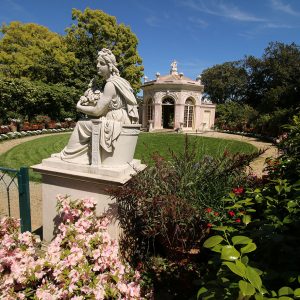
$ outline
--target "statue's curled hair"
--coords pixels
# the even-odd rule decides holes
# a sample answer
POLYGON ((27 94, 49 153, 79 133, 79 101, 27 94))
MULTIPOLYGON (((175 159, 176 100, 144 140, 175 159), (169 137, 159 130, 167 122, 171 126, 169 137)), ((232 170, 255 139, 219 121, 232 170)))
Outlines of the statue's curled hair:
POLYGON ((100 57, 106 62, 109 67, 110 71, 112 75, 116 75, 119 76, 119 71, 117 68, 117 64, 116 59, 114 55, 110 49, 103 48, 103 49, 98 52, 98 57, 97 59, 98 61, 100 57))

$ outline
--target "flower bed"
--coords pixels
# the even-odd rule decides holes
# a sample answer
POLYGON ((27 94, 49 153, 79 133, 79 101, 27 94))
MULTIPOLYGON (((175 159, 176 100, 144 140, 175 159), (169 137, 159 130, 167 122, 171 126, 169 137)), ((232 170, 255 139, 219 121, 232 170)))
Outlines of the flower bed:
POLYGON ((7 140, 24 137, 29 136, 45 134, 53 133, 66 132, 71 131, 75 128, 60 128, 58 129, 43 129, 26 131, 16 132, 8 132, 5 134, 0 134, 0 142, 6 140, 7 140))
POLYGON ((40 240, 29 232, 19 233, 19 221, 11 218, 5 218, 0 221, 0 281, 1 299, 25 299, 34 297, 34 299, 138 299, 144 299, 141 294, 141 285, 140 273, 132 269, 127 263, 123 262, 119 254, 117 241, 111 239, 107 230, 108 222, 107 218, 100 218, 95 216, 95 202, 90 199, 71 201, 68 197, 58 196, 58 210, 62 222, 58 227, 58 234, 48 247, 46 253, 42 255, 38 255, 40 240))

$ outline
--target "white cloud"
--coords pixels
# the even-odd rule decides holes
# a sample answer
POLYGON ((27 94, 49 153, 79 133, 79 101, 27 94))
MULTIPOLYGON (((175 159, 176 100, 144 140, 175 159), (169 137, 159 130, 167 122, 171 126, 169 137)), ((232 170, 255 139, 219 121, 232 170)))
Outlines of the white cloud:
POLYGON ((206 28, 208 25, 208 23, 200 18, 192 17, 188 17, 188 21, 190 22, 197 27, 202 28, 206 28))
POLYGON ((160 27, 161 24, 160 19, 153 15, 151 16, 149 16, 145 18, 145 21, 149 26, 154 27, 160 27))
POLYGON ((221 0, 215 1, 210 1, 208 5, 208 3, 202 0, 182 0, 181 3, 183 5, 191 8, 194 10, 206 13, 212 15, 220 16, 226 18, 232 19, 237 21, 246 22, 265 22, 266 20, 247 13, 242 11, 236 6, 230 3, 221 0))
POLYGON ((273 9, 276 10, 289 14, 295 16, 299 16, 300 14, 300 12, 297 11, 292 8, 290 4, 285 4, 280 0, 271 0, 271 4, 273 9))
POLYGON ((291 29, 296 27, 294 26, 289 25, 287 24, 280 24, 272 23, 268 23, 264 26, 267 28, 276 29, 291 29))

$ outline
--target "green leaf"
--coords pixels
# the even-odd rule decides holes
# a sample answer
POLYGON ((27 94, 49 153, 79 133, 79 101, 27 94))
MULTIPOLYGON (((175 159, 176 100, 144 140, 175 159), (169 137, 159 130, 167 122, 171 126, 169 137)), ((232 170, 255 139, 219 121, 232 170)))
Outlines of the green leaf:
POLYGON ((281 288, 280 288, 278 292, 278 296, 282 296, 294 294, 293 288, 292 290, 290 287, 283 287, 281 288))
POLYGON ((260 277, 256 270, 252 268, 249 266, 247 266, 246 269, 246 276, 250 283, 259 291, 261 290, 262 282, 260 277))
POLYGON ((278 185, 276 186, 275 187, 275 188, 279 195, 281 193, 282 189, 282 187, 278 185))
POLYGON ((261 294, 255 294, 255 300, 264 300, 264 296, 261 294))
POLYGON ((292 208, 297 207, 297 203, 295 201, 291 200, 290 200, 287 205, 289 207, 287 208, 292 208))
POLYGON ((223 246, 219 244, 215 246, 210 249, 210 250, 218 253, 222 253, 221 252, 223 246))
POLYGON ((285 224, 289 224, 293 222, 292 221, 289 216, 287 216, 283 219, 283 223, 285 224))
POLYGON ((244 224, 247 225, 251 222, 251 216, 249 215, 243 215, 243 219, 242 219, 244 224))
POLYGON ((255 243, 251 243, 249 244, 244 247, 240 249, 241 253, 248 253, 256 250, 257 248, 256 244, 255 243))
POLYGON ((218 235, 217 236, 213 236, 209 238, 204 242, 203 246, 206 248, 211 248, 219 244, 224 240, 222 236, 218 235))
POLYGON ((300 298, 300 288, 298 288, 294 290, 294 297, 296 298, 300 298))
POLYGON ((249 238, 245 236, 236 236, 232 237, 232 239, 233 245, 242 244, 248 244, 252 242, 252 239, 249 238))
POLYGON ((248 256, 243 256, 241 259, 241 260, 244 265, 248 265, 249 260, 248 256))
POLYGON ((239 263, 238 265, 236 260, 236 263, 230 262, 224 262, 223 264, 227 266, 232 272, 239 276, 244 278, 245 276, 246 270, 246 266, 240 262, 239 263))
POLYGON ((225 260, 234 261, 240 257, 240 253, 236 250, 234 246, 228 245, 227 245, 222 248, 221 257, 221 259, 225 260))
POLYGON ((215 229, 213 230, 219 231, 223 231, 224 232, 229 228, 226 226, 218 226, 213 228, 215 229))
POLYGON ((239 282, 239 287, 244 297, 245 296, 250 296, 255 294, 255 288, 249 283, 245 281, 241 280, 239 282))
POLYGON ((285 296, 282 296, 277 299, 281 300, 293 300, 293 298, 285 296))
POLYGON ((208 291, 209 290, 204 287, 201 287, 198 292, 197 294, 197 298, 198 300, 200 296, 208 291))

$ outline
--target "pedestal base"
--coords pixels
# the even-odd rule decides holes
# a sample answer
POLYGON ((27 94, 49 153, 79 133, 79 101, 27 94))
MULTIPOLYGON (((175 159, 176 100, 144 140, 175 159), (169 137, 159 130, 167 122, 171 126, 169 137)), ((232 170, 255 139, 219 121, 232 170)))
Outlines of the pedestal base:
MULTIPOLYGON (((126 166, 115 167, 113 168, 95 167, 87 165, 80 165, 62 161, 58 158, 49 158, 42 161, 42 163, 31 167, 34 171, 41 173, 42 177, 42 190, 43 212, 43 238, 46 242, 50 242, 54 236, 54 231, 57 224, 56 199, 56 194, 68 195, 75 199, 87 198, 87 197, 95 199, 97 203, 96 209, 97 215, 101 215, 110 211, 111 215, 116 217, 115 203, 108 194, 107 190, 124 185, 132 176, 147 167, 138 160, 134 160, 126 166)), ((119 234, 119 228, 115 217, 111 223, 109 231, 113 238, 118 238, 119 234)))

